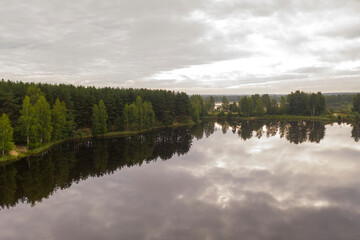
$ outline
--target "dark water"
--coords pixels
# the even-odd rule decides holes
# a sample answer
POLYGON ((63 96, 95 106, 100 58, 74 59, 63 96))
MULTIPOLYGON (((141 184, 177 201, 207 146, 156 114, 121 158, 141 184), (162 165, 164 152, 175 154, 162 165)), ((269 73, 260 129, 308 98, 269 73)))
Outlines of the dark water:
POLYGON ((198 239, 360 239, 360 125, 325 125, 319 122, 233 122, 207 123, 188 128, 181 128, 151 133, 140 136, 69 142, 55 147, 41 156, 33 157, 0 168, 0 239, 198 239))

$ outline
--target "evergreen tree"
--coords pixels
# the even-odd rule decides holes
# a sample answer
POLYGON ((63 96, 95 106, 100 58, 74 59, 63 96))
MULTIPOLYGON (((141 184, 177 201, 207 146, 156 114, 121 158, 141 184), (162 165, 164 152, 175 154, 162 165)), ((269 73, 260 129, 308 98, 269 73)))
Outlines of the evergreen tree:
POLYGON ((238 108, 235 100, 231 105, 230 103, 230 112, 234 113, 238 112, 238 108))
POLYGON ((205 107, 206 115, 209 111, 213 111, 215 106, 215 100, 213 96, 209 96, 211 97, 205 100, 205 107))
POLYGON ((51 111, 50 106, 46 100, 44 96, 40 96, 36 103, 34 107, 35 111, 35 120, 39 126, 37 129, 39 142, 41 144, 49 142, 51 139, 52 132, 51 111))
POLYGON ((239 102, 240 110, 243 115, 247 117, 252 116, 253 112, 253 101, 251 97, 249 97, 245 96, 241 98, 239 102))
POLYGON ((280 101, 279 113, 282 114, 286 114, 287 112, 286 106, 287 106, 286 100, 284 96, 281 96, 280 101))
POLYGON ((11 126, 11 125, 10 121, 8 117, 4 112, 0 118, 0 151, 2 152, 2 156, 3 155, 8 152, 14 147, 13 136, 13 129, 11 126))
POLYGON ((229 105, 230 107, 229 103, 228 98, 227 100, 226 96, 223 96, 222 99, 222 108, 225 112, 229 111, 229 105))
POLYGON ((358 94, 356 94, 353 98, 353 111, 356 112, 360 113, 360 93, 358 94))

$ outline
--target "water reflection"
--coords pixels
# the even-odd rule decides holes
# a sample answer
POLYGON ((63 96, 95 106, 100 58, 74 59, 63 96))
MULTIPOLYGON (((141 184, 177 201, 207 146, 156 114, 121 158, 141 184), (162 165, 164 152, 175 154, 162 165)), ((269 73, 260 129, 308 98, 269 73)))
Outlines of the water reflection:
POLYGON ((275 136, 278 132, 281 138, 285 137, 289 142, 297 144, 308 141, 319 143, 323 139, 325 135, 325 123, 321 122, 313 121, 303 121, 281 122, 274 122, 252 121, 225 121, 218 121, 222 128, 222 131, 224 134, 231 128, 232 133, 237 133, 244 140, 250 139, 253 137, 261 138, 264 134, 268 137, 275 136))
POLYGON ((360 179, 359 144, 355 141, 356 125, 326 125, 315 122, 224 122, 216 124, 207 122, 193 127, 161 131, 134 137, 101 139, 102 140, 71 142, 60 145, 43 155, 1 167, 0 174, 0 199, 1 207, 0 229, 3 239, 74 239, 132 239, 239 239, 293 239, 357 239, 360 234, 360 179), (230 131, 235 134, 222 134, 230 131), (156 161, 160 159, 172 161, 156 161))
POLYGON ((352 124, 352 128, 351 135, 353 139, 357 142, 359 141, 360 137, 360 122, 357 122, 352 124))
POLYGON ((27 202, 33 205, 41 200, 50 196, 58 189, 63 189, 71 187, 72 183, 87 179, 89 177, 99 177, 104 175, 113 173, 117 170, 123 168, 150 162, 159 158, 163 160, 169 159, 175 154, 182 155, 188 152, 191 146, 193 136, 199 136, 204 132, 199 133, 199 129, 204 129, 197 126, 191 129, 185 128, 171 129, 149 134, 124 138, 117 138, 97 139, 89 141, 69 142, 55 147, 41 156, 34 157, 8 165, 3 166, 0 170, 0 204, 1 208, 13 206, 20 202, 27 202))

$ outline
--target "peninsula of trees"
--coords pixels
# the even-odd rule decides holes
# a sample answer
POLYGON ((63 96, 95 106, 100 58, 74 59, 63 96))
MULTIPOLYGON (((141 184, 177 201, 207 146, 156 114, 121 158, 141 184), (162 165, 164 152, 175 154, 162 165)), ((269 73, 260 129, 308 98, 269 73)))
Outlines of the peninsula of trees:
MULTIPOLYGON (((207 116, 226 117, 260 117, 268 115, 287 115, 318 116, 326 113, 326 100, 321 93, 308 93, 297 91, 277 99, 271 97, 267 94, 261 96, 257 94, 243 97, 237 102, 230 103, 226 97, 222 97, 222 105, 216 109, 214 97, 203 98, 199 95, 188 96, 187 93, 162 90, 111 88, 101 88, 66 85, 39 84, 7 81, 1 80, 0 88, 0 154, 4 155, 13 149, 14 145, 23 145, 30 149, 36 148, 50 142, 91 134, 95 136, 106 134, 107 132, 136 131, 150 129, 156 126, 170 126, 175 123, 194 123, 207 116)), ((353 98, 353 112, 360 112, 360 93, 353 98)))

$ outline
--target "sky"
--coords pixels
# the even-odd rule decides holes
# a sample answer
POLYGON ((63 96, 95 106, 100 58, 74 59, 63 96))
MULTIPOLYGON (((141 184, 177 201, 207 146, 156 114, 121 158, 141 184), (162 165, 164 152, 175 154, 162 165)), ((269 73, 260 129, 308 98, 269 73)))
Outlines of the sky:
POLYGON ((360 0, 173 0, 109 0, 105 1, 85 0, 21 0, 0 0, 0 78, 28 82, 67 83, 76 85, 166 89, 177 91, 184 91, 190 94, 217 94, 288 93, 294 90, 332 92, 360 92, 360 0))

